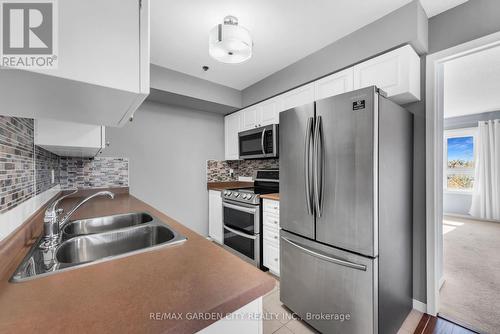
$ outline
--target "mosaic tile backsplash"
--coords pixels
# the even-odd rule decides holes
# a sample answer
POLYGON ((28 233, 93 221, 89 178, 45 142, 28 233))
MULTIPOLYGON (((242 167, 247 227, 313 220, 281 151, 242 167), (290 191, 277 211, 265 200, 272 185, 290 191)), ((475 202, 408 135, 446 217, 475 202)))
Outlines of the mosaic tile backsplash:
POLYGON ((208 160, 207 163, 207 182, 218 182, 237 181, 239 176, 254 177, 257 170, 262 169, 279 169, 279 159, 263 159, 261 160, 232 160, 228 161, 208 160), (230 175, 230 169, 233 169, 233 176, 230 175))
POLYGON ((0 116, 0 213, 6 212, 32 197, 34 193, 34 123, 32 119, 12 117, 0 116))
POLYGON ((128 187, 129 173, 129 162, 127 158, 111 158, 107 157, 83 158, 61 157, 59 162, 60 172, 60 182, 61 188, 77 188, 81 189, 113 187, 128 187))
POLYGON ((56 155, 38 146, 35 146, 35 159, 36 167, 35 171, 36 189, 36 193, 37 195, 51 188, 55 185, 59 183, 59 156, 56 155), (52 171, 54 171, 54 183, 52 183, 52 171))
POLYGON ((0 214, 12 209, 25 201, 59 184, 63 189, 76 187, 81 189, 111 187, 128 187, 128 158, 76 158, 60 157, 34 144, 34 119, 0 116, 0 214), (54 171, 54 182, 52 182, 52 175, 54 171))

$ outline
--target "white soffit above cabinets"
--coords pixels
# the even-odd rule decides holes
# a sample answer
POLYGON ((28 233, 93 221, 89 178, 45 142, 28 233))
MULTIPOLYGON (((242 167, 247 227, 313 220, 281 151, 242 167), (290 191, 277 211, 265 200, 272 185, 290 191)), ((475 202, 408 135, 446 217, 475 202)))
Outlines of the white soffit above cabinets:
POLYGON ((467 115, 500 110, 500 46, 489 49, 465 56, 445 63, 444 68, 444 114, 445 118, 467 115))
MULTIPOLYGON (((411 0, 379 0, 375 1, 359 0, 191 0, 184 1, 171 0, 151 0, 151 63, 233 88, 241 90, 370 23, 411 2, 411 0), (217 62, 208 55, 208 39, 210 30, 227 15, 238 16, 239 23, 247 28, 251 33, 254 43, 253 55, 251 59, 241 64, 225 64, 217 62), (201 67, 206 65, 211 69, 205 72, 201 67)), ((463 0, 421 0, 427 13, 434 15, 465 1, 463 0)))
POLYGON ((420 0, 421 3, 426 13, 429 18, 439 14, 450 9, 466 2, 470 0, 420 0))

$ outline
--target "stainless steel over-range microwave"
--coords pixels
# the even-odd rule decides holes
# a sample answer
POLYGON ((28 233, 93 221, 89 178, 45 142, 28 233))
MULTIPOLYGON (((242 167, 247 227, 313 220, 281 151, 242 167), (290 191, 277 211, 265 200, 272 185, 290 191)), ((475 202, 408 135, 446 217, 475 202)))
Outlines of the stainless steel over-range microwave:
POLYGON ((251 159, 274 158, 278 158, 278 139, 279 137, 278 132, 279 124, 273 124, 256 128, 238 133, 239 147, 239 159, 251 159))

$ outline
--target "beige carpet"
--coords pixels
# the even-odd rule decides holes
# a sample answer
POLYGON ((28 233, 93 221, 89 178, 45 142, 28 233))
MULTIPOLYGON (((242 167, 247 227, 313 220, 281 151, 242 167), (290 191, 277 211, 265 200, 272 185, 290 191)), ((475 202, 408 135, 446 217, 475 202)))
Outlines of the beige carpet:
POLYGON ((484 222, 446 216, 443 222, 444 244, 444 274, 445 282, 440 292, 440 304, 439 313, 452 320, 471 325, 475 329, 487 333, 500 333, 500 223, 484 222))

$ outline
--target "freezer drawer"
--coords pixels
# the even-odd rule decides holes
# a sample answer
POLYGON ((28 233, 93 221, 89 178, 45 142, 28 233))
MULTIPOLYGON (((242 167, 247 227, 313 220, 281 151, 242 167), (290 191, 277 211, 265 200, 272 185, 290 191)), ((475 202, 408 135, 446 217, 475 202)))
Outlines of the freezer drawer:
POLYGON ((280 299, 289 308, 296 313, 305 321, 318 330, 323 333, 364 334, 377 333, 378 308, 377 283, 377 259, 360 256, 316 243, 281 230, 280 235, 280 271, 281 279, 280 299))

